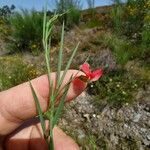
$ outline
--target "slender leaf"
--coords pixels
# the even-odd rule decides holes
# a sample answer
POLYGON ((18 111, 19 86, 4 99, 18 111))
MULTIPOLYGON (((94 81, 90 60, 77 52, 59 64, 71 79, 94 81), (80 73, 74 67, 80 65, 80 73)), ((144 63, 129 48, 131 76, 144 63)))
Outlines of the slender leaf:
POLYGON ((72 78, 72 76, 69 82, 69 84, 67 84, 64 90, 64 94, 62 96, 60 100, 60 102, 58 106, 57 110, 53 119, 53 127, 56 125, 60 117, 61 113, 63 109, 67 94, 68 90, 69 90, 70 84, 72 82, 70 82, 72 78))
POLYGON ((39 117, 41 124, 42 129, 44 134, 46 133, 45 121, 43 117, 43 113, 41 108, 40 105, 38 98, 32 85, 30 81, 29 80, 31 91, 32 91, 32 95, 33 95, 36 106, 39 116, 39 117))
MULTIPOLYGON (((63 23, 61 37, 61 41, 59 53, 58 59, 58 63, 57 74, 57 86, 58 86, 59 80, 60 82, 60 77, 61 67, 63 54, 61 53, 63 53, 63 49, 64 37, 64 21, 63 23)), ((57 88, 57 87, 56 87, 56 88, 57 88)))
POLYGON ((50 137, 49 148, 49 150, 54 150, 54 142, 53 137, 50 137))
POLYGON ((61 79, 59 83, 59 88, 60 86, 61 85, 68 70, 72 62, 73 58, 74 57, 79 46, 79 42, 74 49, 73 48, 72 54, 67 64, 62 76, 61 79))
POLYGON ((43 26, 43 45, 44 47, 44 42, 45 32, 46 28, 45 30, 46 24, 46 15, 47 7, 44 11, 43 26))

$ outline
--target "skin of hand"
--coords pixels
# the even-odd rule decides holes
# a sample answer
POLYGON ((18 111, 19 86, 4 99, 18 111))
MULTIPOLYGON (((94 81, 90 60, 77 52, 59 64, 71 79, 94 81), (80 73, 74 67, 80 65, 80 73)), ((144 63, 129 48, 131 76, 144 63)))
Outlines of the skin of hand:
MULTIPOLYGON (((37 117, 36 119, 37 112, 33 96, 28 82, 22 84, 0 93, 0 150, 6 149, 7 150, 47 150, 48 148, 46 143, 44 139, 43 139, 41 126, 37 117)), ((78 76, 85 74, 76 70, 68 70, 61 87, 62 89, 67 82, 68 82, 71 76, 76 76, 76 77, 72 82, 69 88, 67 95, 67 102, 78 96, 86 87, 86 83, 80 80, 78 76)), ((42 76, 32 80, 31 82, 37 95, 43 112, 47 110, 48 105, 49 93, 49 87, 47 75, 42 76)), ((55 150, 80 150, 77 144, 59 128, 55 126, 54 131, 54 140, 55 150)), ((55 88, 56 78, 56 73, 51 73, 50 77, 53 82, 55 88)), ((48 122, 46 120, 46 126, 48 126, 48 122)))

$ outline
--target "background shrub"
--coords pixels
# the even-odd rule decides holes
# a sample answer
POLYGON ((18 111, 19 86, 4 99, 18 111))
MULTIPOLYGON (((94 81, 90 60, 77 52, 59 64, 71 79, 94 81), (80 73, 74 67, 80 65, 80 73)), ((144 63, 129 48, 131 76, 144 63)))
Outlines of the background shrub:
POLYGON ((81 5, 80 0, 55 0, 55 5, 57 14, 58 13, 63 13, 65 14, 61 17, 63 18, 60 18, 60 19, 61 24, 63 20, 65 23, 68 27, 72 27, 74 25, 78 25, 80 20, 80 15, 81 5))
POLYGON ((118 34, 120 34, 122 29, 122 20, 124 12, 124 8, 123 8, 121 0, 114 0, 114 6, 112 10, 111 9, 111 14, 110 14, 113 25, 112 25, 114 29, 114 31, 118 34))
POLYGON ((135 56, 135 49, 131 43, 132 42, 128 41, 125 37, 120 37, 114 34, 106 33, 108 34, 105 34, 99 37, 99 39, 101 43, 104 47, 107 47, 111 49, 115 56, 118 64, 124 65, 131 59, 135 56))
POLYGON ((12 16, 10 20, 12 29, 12 40, 10 45, 11 45, 12 50, 25 51, 32 51, 32 47, 34 46, 38 49, 41 49, 42 43, 42 36, 43 16, 42 14, 37 12, 33 10, 31 12, 27 10, 22 10, 21 12, 17 12, 12 16))
POLYGON ((147 11, 150 10, 146 8, 148 8, 148 4, 147 4, 149 0, 127 0, 127 2, 123 4, 122 1, 123 0, 114 0, 114 6, 112 9, 111 14, 110 14, 113 25, 114 28, 113 28, 116 33, 127 36, 127 37, 135 42, 139 43, 139 42, 141 39, 141 35, 142 29, 144 25, 144 19, 147 14, 147 11))
POLYGON ((9 19, 11 15, 13 15, 15 8, 14 4, 13 6, 12 4, 10 7, 6 5, 0 8, 0 32, 1 40, 7 41, 9 38, 11 29, 10 31, 10 24, 9 19))
POLYGON ((141 37, 142 35, 142 42, 141 44, 143 48, 142 56, 145 52, 147 56, 148 53, 150 48, 150 0, 148 0, 146 4, 146 9, 145 10, 146 14, 144 18, 144 24, 142 30, 141 37))

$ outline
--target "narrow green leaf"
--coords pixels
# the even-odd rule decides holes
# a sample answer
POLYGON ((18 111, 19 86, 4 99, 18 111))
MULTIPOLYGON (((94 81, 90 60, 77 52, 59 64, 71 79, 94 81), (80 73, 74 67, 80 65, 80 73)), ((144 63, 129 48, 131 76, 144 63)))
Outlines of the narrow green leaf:
POLYGON ((45 121, 43 117, 43 113, 41 108, 40 105, 38 98, 32 85, 30 81, 29 82, 32 93, 32 95, 33 95, 36 106, 39 116, 40 122, 41 122, 41 126, 44 134, 46 133, 45 121))
POLYGON ((60 83, 60 77, 61 67, 62 61, 63 57, 62 59, 63 55, 62 52, 63 54, 63 50, 64 36, 64 21, 63 23, 61 35, 61 40, 59 54, 58 58, 58 62, 57 75, 57 84, 56 89, 58 86, 59 81, 60 83))
POLYGON ((73 48, 72 54, 67 64, 62 76, 60 82, 59 83, 59 87, 60 87, 62 83, 67 72, 72 62, 73 58, 74 57, 79 46, 79 42, 74 49, 73 48))
POLYGON ((50 150, 54 150, 54 142, 53 137, 50 136, 49 149, 50 150))
MULTIPOLYGON (((47 8, 45 8, 44 12, 43 25, 43 39, 45 36, 45 32, 46 28, 45 30, 46 26, 46 14, 47 8)), ((44 38, 43 40, 43 46, 44 44, 44 38)))
POLYGON ((63 94, 61 97, 59 104, 57 108, 57 110, 53 119, 53 127, 56 125, 59 119, 64 106, 67 94, 67 93, 69 89, 70 85, 71 82, 70 82, 72 79, 72 77, 71 77, 68 83, 70 84, 68 84, 66 84, 63 94))

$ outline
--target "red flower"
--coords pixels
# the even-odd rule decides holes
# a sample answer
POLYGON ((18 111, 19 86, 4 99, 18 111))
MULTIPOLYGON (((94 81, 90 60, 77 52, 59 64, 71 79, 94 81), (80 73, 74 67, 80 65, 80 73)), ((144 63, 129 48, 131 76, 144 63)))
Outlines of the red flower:
POLYGON ((96 81, 102 76, 103 72, 103 70, 102 69, 98 69, 94 71, 91 71, 90 66, 88 63, 84 63, 84 64, 80 66, 80 68, 86 75, 87 76, 83 76, 82 75, 81 80, 86 81, 91 81, 89 82, 96 81))

